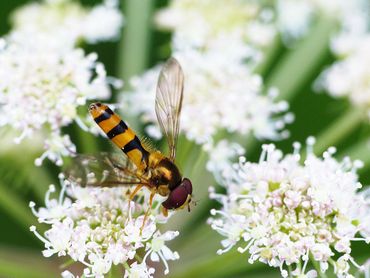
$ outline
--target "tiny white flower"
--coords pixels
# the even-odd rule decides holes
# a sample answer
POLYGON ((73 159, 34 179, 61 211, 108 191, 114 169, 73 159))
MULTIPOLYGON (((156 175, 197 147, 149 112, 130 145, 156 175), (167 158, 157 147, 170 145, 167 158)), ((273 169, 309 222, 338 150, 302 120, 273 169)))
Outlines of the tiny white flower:
POLYGON ((165 245, 166 241, 169 241, 176 237, 180 233, 171 231, 168 231, 163 234, 158 233, 160 232, 155 233, 153 237, 150 242, 147 243, 146 248, 147 252, 144 258, 144 263, 146 259, 150 254, 150 259, 155 262, 160 262, 158 261, 162 260, 165 266, 165 270, 164 273, 167 274, 169 273, 169 268, 167 262, 169 260, 178 260, 180 255, 176 252, 174 252, 165 245))
POLYGON ((72 273, 67 270, 63 271, 61 274, 62 278, 79 278, 79 276, 76 276, 72 274, 72 273))
POLYGON ((145 263, 141 263, 139 264, 136 262, 134 262, 134 263, 130 265, 130 270, 126 272, 125 273, 124 278, 153 278, 153 275, 155 271, 155 269, 147 266, 145 263))

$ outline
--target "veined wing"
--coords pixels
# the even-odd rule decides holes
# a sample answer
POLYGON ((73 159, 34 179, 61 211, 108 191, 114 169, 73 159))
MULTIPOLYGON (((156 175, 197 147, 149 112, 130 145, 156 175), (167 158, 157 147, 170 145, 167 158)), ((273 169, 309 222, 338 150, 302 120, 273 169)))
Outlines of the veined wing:
POLYGON ((66 171, 66 176, 69 180, 77 183, 82 186, 105 187, 127 186, 140 184, 149 186, 148 181, 144 178, 137 175, 136 167, 127 157, 120 154, 114 154, 102 153, 96 156, 88 155, 79 155, 74 158, 72 166, 66 171))
POLYGON ((169 147, 169 157, 173 162, 175 159, 176 151, 176 147, 179 131, 179 121, 183 97, 184 79, 184 75, 180 65, 176 59, 170 58, 165 64, 159 76, 156 95, 155 108, 158 121, 162 131, 166 136, 169 147))

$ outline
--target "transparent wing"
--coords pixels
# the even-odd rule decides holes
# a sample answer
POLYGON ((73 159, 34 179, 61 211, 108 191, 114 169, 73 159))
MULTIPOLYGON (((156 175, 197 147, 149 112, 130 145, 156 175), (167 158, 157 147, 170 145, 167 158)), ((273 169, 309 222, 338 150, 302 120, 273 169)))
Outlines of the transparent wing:
POLYGON ((136 167, 127 157, 120 154, 114 154, 102 153, 96 156, 86 155, 79 155, 73 159, 71 167, 65 172, 65 176, 70 180, 77 183, 82 186, 106 187, 127 186, 140 184, 149 186, 148 181, 142 177, 138 176, 136 172, 136 167))
POLYGON ((176 147, 179 131, 179 121, 183 97, 184 75, 180 65, 176 59, 170 58, 165 64, 159 76, 156 95, 155 108, 156 113, 162 132, 166 136, 169 147, 169 157, 173 162, 175 159, 176 147))

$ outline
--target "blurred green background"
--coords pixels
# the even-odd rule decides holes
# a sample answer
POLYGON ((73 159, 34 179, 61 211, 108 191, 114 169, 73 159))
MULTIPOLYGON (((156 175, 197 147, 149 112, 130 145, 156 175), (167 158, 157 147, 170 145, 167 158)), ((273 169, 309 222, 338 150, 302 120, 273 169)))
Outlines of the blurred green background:
MULTIPOLYGON (((334 61, 329 49, 329 36, 335 27, 328 18, 318 18, 308 35, 291 48, 287 48, 279 39, 267 49, 265 62, 258 70, 262 75, 267 86, 277 86, 281 92, 280 98, 288 100, 295 119, 294 123, 288 126, 291 134, 288 139, 275 144, 286 153, 291 151, 293 142, 298 141, 303 143, 311 134, 318 138, 317 150, 322 150, 329 144, 335 144, 338 150, 337 157, 347 155, 364 160, 366 166, 359 171, 361 184, 370 184, 370 157, 368 149, 368 141, 370 130, 368 123, 360 119, 358 111, 350 106, 347 100, 332 99, 326 94, 312 92, 312 83, 327 65, 334 61)), ((50 183, 58 184, 57 178, 58 168, 46 160, 41 168, 37 168, 32 164, 38 153, 24 156, 19 146, 0 153, 0 277, 59 277, 63 261, 56 258, 43 258, 41 254, 42 243, 27 228, 36 221, 27 205, 33 199, 41 206, 42 198, 50 183)), ((171 34, 158 31, 152 23, 152 16, 156 9, 166 5, 168 1, 131 0, 121 2, 126 21, 121 41, 85 46, 87 52, 94 51, 98 53, 100 61, 104 63, 109 75, 120 77, 126 81, 133 75, 138 74, 170 56, 170 44, 171 34)), ((202 200, 202 204, 194 215, 181 212, 176 217, 174 225, 181 225, 180 239, 173 244, 174 249, 180 253, 181 259, 170 264, 171 270, 169 277, 279 277, 279 272, 259 264, 251 266, 247 264, 246 256, 231 252, 220 257, 215 254, 220 245, 218 236, 209 237, 209 234, 215 234, 205 223, 209 208, 216 205, 202 200)), ((98 139, 79 131, 76 126, 71 126, 68 131, 80 152, 92 152, 109 148, 109 144, 103 139, 98 139)), ((17 7, 30 1, 14 0, 0 2, 0 33, 4 36, 9 30, 9 14, 17 7)), ((354 244, 354 255, 361 262, 370 255, 370 248, 354 244)), ((254 142, 251 149, 247 149, 247 157, 253 161, 257 160, 262 142, 254 142)), ((206 188, 213 184, 212 179, 207 175, 199 179, 195 186, 206 188)), ((100 2, 83 0, 82 3, 89 5, 100 2)))

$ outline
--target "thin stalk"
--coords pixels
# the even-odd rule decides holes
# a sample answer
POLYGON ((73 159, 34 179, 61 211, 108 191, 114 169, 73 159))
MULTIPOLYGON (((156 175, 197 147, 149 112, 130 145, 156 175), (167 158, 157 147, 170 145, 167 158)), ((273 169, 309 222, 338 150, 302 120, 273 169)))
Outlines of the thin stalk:
POLYGON ((10 153, 2 157, 0 163, 2 165, 0 173, 0 178, 2 182, 11 186, 12 190, 24 193, 25 185, 31 189, 35 195, 38 202, 43 201, 46 190, 47 191, 49 184, 55 183, 55 181, 49 172, 43 167, 37 167, 34 165, 33 154, 25 155, 24 151, 23 153, 16 152, 14 153, 10 153), (23 170, 20 173, 19 169, 23 170))
POLYGON ((77 151, 80 153, 88 153, 90 154, 95 153, 100 150, 99 149, 97 138, 92 134, 88 132, 81 129, 80 127, 76 126, 76 130, 78 141, 78 147, 77 151))
POLYGON ((323 278, 327 278, 327 275, 325 273, 321 272, 321 269, 319 263, 310 256, 311 257, 311 261, 314 267, 317 272, 317 273, 319 276, 319 277, 323 278))
MULTIPOLYGON (((176 155, 176 162, 184 174, 188 175, 190 171, 189 166, 190 162, 190 157, 194 148, 198 148, 198 147, 194 141, 191 141, 186 138, 185 135, 180 135, 179 139, 178 140, 176 155)), ((167 148, 167 141, 164 143, 167 148)), ((168 153, 168 149, 167 152, 165 153, 168 153)))
POLYGON ((317 136, 316 141, 314 148, 315 153, 320 155, 323 152, 330 146, 334 146, 341 142, 345 138, 351 134, 351 132, 355 130, 361 123, 365 115, 362 109, 355 108, 351 108, 338 119, 327 128, 323 132, 317 136))
POLYGON ((0 260, 0 277, 6 277, 29 278, 44 278, 57 277, 59 273, 52 271, 52 268, 47 268, 40 264, 36 268, 34 264, 29 265, 22 263, 18 263, 15 261, 2 258, 0 260))
POLYGON ((46 168, 39 167, 35 167, 32 163, 31 166, 26 167, 22 168, 25 173, 25 177, 26 175, 28 177, 27 182, 32 189, 38 201, 43 203, 44 201, 45 194, 49 187, 49 185, 54 183, 55 181, 51 176, 49 172, 44 169, 46 168))
POLYGON ((15 219, 18 223, 22 225, 22 227, 28 230, 30 226, 36 222, 36 219, 32 216, 32 212, 24 202, 10 190, 6 190, 7 187, 0 181, 0 206, 4 211, 15 219))
POLYGON ((127 0, 122 2, 124 6, 126 21, 126 25, 123 31, 123 37, 120 44, 119 51, 119 77, 123 79, 127 86, 131 77, 140 73, 146 68, 148 64, 151 29, 151 18, 154 2, 150 0, 127 0))
POLYGON ((274 40, 273 41, 264 52, 264 58, 262 62, 256 67, 255 72, 255 73, 259 74, 264 77, 268 76, 269 73, 275 62, 278 58, 284 48, 280 36, 275 36, 274 40))
MULTIPOLYGON (((196 258, 192 264, 188 265, 183 265, 174 270, 171 274, 171 278, 201 277, 213 278, 220 277, 233 277, 237 274, 243 272, 247 270, 257 269, 261 267, 262 265, 258 263, 248 264, 246 254, 240 254, 238 251, 237 253, 236 248, 227 253, 220 255, 216 255, 210 256, 206 258, 196 258)), ((198 250, 203 247, 198 246, 198 250)))
POLYGON ((293 49, 285 54, 269 76, 265 84, 267 88, 272 87, 277 87, 280 91, 279 98, 282 99, 288 100, 294 97, 308 82, 314 78, 318 68, 320 68, 325 62, 325 58, 330 55, 329 46, 330 35, 336 26, 336 22, 331 17, 320 17, 309 34, 293 49))
POLYGON ((370 143, 369 138, 364 138, 364 139, 360 141, 339 153, 338 156, 342 158, 346 156, 350 157, 352 159, 356 159, 360 160, 364 162, 364 168, 363 168, 358 171, 364 171, 370 167, 370 158, 369 154, 370 148, 370 143))
POLYGON ((288 268, 289 278, 293 278, 292 272, 293 270, 292 271, 292 266, 290 265, 288 265, 288 268))

